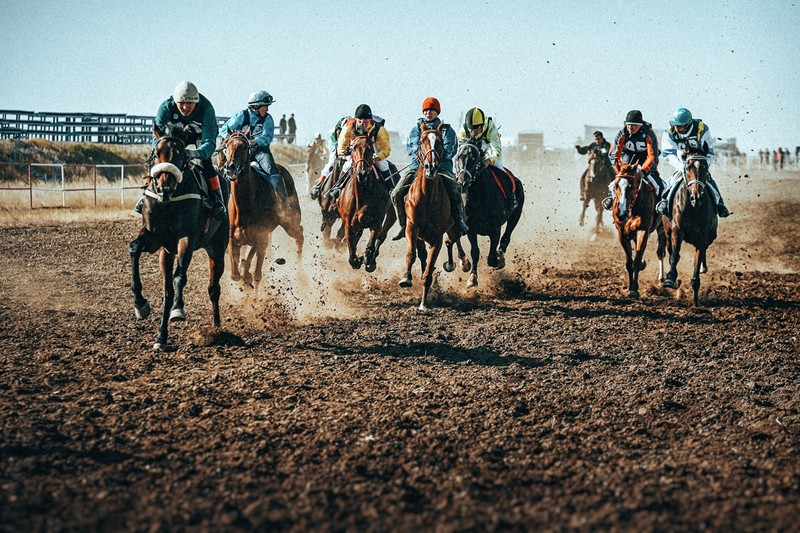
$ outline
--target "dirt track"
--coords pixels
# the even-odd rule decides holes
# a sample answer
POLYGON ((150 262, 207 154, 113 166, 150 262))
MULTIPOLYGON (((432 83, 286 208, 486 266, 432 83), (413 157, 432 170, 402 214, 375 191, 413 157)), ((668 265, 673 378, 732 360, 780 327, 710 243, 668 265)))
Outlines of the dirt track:
MULTIPOLYGON (((197 254, 190 273, 188 321, 170 328, 178 353, 152 353, 157 322, 133 320, 127 247, 137 228, 133 215, 124 212, 115 220, 0 228, 0 425, 0 530, 169 530, 192 529, 395 530, 430 529, 795 530, 800 522, 800 253, 795 240, 800 213, 797 175, 785 179, 717 178, 729 190, 764 193, 754 204, 728 194, 734 216, 722 222, 719 240, 711 247, 700 309, 655 287, 655 252, 649 251, 641 302, 624 298, 622 251, 609 234, 591 243, 587 232, 576 230, 577 190, 553 203, 547 195, 553 182, 529 181, 530 202, 504 272, 491 273, 481 264, 481 290, 467 293, 464 273, 442 274, 429 314, 417 313, 419 283, 411 291, 396 288, 404 245, 395 242, 382 250, 375 277, 351 271, 343 255, 316 247, 317 220, 308 208, 304 213, 308 247, 299 273, 280 236, 273 257, 286 257, 286 266, 271 262, 259 294, 223 282, 223 333, 210 332, 204 253, 197 254)), ((148 257, 143 266, 148 298, 156 304, 161 296, 156 258, 148 257)), ((692 255, 686 249, 681 270, 684 284, 692 255)))

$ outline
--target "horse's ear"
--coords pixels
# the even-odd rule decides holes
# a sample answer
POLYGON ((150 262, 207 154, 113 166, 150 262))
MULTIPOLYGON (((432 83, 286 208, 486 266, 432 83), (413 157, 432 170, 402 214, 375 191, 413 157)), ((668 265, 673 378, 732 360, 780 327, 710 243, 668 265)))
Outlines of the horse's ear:
POLYGON ((437 131, 441 132, 444 125, 443 121, 442 123, 441 121, 440 123, 437 127, 437 131))
POLYGON ((251 128, 250 126, 246 126, 242 132, 245 136, 249 136, 251 132, 251 128))
POLYGON ((160 139, 164 134, 158 127, 156 124, 153 124, 153 130, 154 136, 158 139, 160 139))

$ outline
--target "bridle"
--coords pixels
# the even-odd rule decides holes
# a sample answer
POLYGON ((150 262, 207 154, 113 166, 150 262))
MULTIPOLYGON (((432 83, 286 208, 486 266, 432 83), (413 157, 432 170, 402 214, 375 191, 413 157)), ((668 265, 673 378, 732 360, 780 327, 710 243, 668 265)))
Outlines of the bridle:
POLYGON ((438 168, 441 163, 443 148, 443 143, 440 131, 435 129, 429 129, 420 132, 420 142, 417 149, 417 158, 425 170, 425 174, 428 179, 432 179, 436 175, 438 168), (424 149, 422 138, 426 138, 430 139, 430 135, 434 136, 433 141, 429 143, 430 148, 424 149), (432 161, 428 162, 429 155, 432 161))
POLYGON ((469 187, 477 177, 481 170, 482 152, 477 145, 469 141, 468 141, 460 145, 455 156, 456 162, 460 162, 462 158, 467 157, 471 162, 473 157, 475 162, 472 164, 473 168, 472 170, 468 169, 466 164, 458 173, 459 175, 463 175, 466 177, 460 181, 463 182, 465 189, 469 187), (466 155, 464 154, 469 150, 470 154, 466 155), (470 153, 474 151, 474 156, 470 153))
MULTIPOLYGON (((357 180, 361 181, 360 176, 367 173, 369 169, 374 169, 374 165, 372 161, 373 152, 369 138, 367 135, 360 135, 353 138, 351 145, 352 148, 352 143, 359 139, 364 139, 365 141, 363 155, 359 156, 356 152, 351 151, 352 168, 357 180)), ((376 176, 377 179, 377 174, 373 172, 376 176)))
POLYGON ((224 153, 225 161, 223 168, 231 181, 235 181, 245 170, 249 163, 249 157, 250 149, 248 136, 241 132, 236 131, 230 134, 223 142, 220 150, 224 153), (247 150, 246 155, 237 161, 235 157, 243 143, 247 150), (234 145, 231 151, 232 144, 234 145))

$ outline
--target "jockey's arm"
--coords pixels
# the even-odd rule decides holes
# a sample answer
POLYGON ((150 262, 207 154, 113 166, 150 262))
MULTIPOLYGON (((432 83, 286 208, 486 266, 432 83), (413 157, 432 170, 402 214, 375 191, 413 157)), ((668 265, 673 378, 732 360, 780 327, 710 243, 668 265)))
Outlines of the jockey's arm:
POLYGON ((457 151, 458 147, 458 143, 456 139, 456 135, 454 131, 450 126, 446 126, 443 131, 444 156, 447 160, 452 161, 457 151))
POLYGON ((268 114, 266 117, 260 134, 253 138, 254 139, 259 148, 263 150, 269 148, 274 136, 274 120, 272 116, 268 114))
POLYGON ((352 139, 353 135, 352 127, 349 125, 345 125, 342 129, 339 135, 337 142, 337 154, 341 157, 349 148, 350 143, 352 139))
POLYGON ((663 149, 662 154, 665 161, 677 171, 682 170, 684 166, 678 155, 678 147, 676 143, 667 130, 666 129, 662 135, 662 140, 661 144, 663 149))
POLYGON ((656 159, 655 151, 657 150, 657 146, 654 143, 652 137, 648 135, 645 138, 646 148, 647 152, 647 156, 645 160, 641 165, 642 170, 645 174, 649 174, 653 169, 656 159))
POLYGON ((406 144, 407 155, 409 155, 412 159, 416 157, 417 152, 419 143, 420 135, 419 127, 415 126, 410 130, 406 144))
POLYGON ((376 152, 375 157, 381 160, 385 160, 389 157, 391 150, 389 135, 385 127, 381 127, 378 133, 375 143, 377 154, 376 152))
POLYGON ((706 126, 701 136, 700 142, 701 146, 705 144, 707 148, 707 152, 706 157, 708 166, 711 166, 715 158, 713 137, 709 133, 709 128, 706 126))
POLYGON ((502 154, 502 148, 501 139, 496 127, 492 121, 491 125, 487 133, 487 140, 489 141, 490 149, 487 153, 486 159, 491 164, 495 164, 502 154))
POLYGON ((210 159, 212 156, 216 148, 216 141, 218 130, 214 106, 208 105, 203 117, 203 125, 201 137, 197 150, 201 152, 203 159, 210 159))

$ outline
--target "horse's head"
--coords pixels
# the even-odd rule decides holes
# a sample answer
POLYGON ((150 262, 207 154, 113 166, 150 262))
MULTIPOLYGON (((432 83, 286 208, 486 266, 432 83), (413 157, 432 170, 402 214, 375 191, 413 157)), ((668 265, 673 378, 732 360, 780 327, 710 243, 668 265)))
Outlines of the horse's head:
POLYGON ((686 182, 686 186, 689 191, 689 201, 692 207, 696 207, 702 198, 708 181, 709 174, 708 170, 707 151, 707 147, 692 147, 687 144, 685 151, 684 168, 684 174, 686 182))
POLYGON ((173 129, 163 132, 154 125, 153 130, 157 140, 153 153, 153 165, 150 170, 150 182, 149 187, 162 202, 168 202, 183 178, 183 174, 180 168, 183 164, 183 155, 186 143, 182 130, 173 129))
POLYGON ((436 176, 444 153, 444 145, 441 130, 444 123, 440 123, 437 128, 424 130, 420 132, 420 138, 416 156, 424 170, 426 178, 431 179, 436 176))
POLYGON ((640 186, 643 175, 641 169, 638 165, 625 163, 621 163, 615 168, 616 174, 614 185, 614 190, 616 210, 615 214, 617 219, 623 221, 628 218, 628 213, 635 202, 637 192, 640 186))
POLYGON ((250 139, 246 132, 233 132, 226 137, 222 142, 219 152, 219 160, 220 166, 225 172, 231 181, 235 180, 249 167, 250 139))
POLYGON ((465 190, 469 188, 483 169, 483 152, 480 145, 480 140, 470 138, 461 143, 454 158, 454 166, 458 180, 462 185, 465 190))
POLYGON ((374 149, 372 143, 366 135, 354 137, 350 144, 350 152, 353 172, 358 182, 363 183, 368 179, 371 172, 374 177, 373 165, 374 149))

